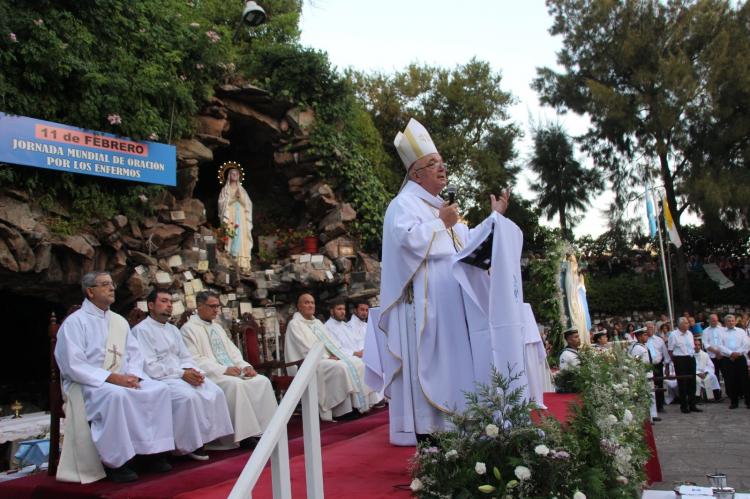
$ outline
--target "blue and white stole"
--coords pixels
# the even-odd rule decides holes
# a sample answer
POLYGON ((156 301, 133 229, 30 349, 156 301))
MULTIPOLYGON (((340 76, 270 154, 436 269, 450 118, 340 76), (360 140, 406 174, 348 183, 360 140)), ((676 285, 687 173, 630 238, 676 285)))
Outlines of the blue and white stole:
POLYGON ((210 343, 212 351, 217 361, 221 364, 228 367, 235 366, 231 359, 218 332, 214 328, 214 324, 212 323, 207 326, 204 324, 210 343))
POLYGON ((357 387, 357 397, 361 408, 367 407, 364 395, 364 386, 354 365, 345 353, 331 339, 324 329, 323 331, 319 325, 319 321, 314 320, 306 322, 317 339, 323 343, 328 353, 335 356, 340 360, 344 362, 353 382, 357 387))

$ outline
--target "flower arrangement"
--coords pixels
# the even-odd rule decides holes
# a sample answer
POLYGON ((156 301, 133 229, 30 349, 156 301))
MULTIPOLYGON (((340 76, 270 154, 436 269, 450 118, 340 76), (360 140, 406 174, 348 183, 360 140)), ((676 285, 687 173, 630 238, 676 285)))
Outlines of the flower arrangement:
POLYGON ((300 229, 290 229, 284 230, 278 229, 274 232, 277 238, 276 243, 279 249, 279 253, 283 253, 286 249, 300 247, 305 237, 313 237, 317 236, 313 229, 312 225, 309 224, 300 229))
POLYGON ((221 225, 217 231, 217 240, 221 240, 224 244, 224 247, 227 248, 231 239, 233 239, 237 234, 237 230, 239 229, 239 225, 233 222, 224 221, 221 225))
POLYGON ((643 468, 650 456, 644 437, 644 421, 648 420, 651 391, 651 387, 646 375, 648 366, 627 354, 626 349, 616 348, 601 351, 585 346, 579 353, 581 361, 579 368, 574 370, 573 384, 582 397, 583 404, 578 410, 572 425, 572 431, 589 463, 596 463, 596 476, 600 479, 589 483, 598 492, 603 491, 601 497, 629 497, 638 496, 645 478, 643 468))
POLYGON ((476 392, 466 394, 467 406, 466 411, 449 417, 455 429, 435 434, 435 445, 421 444, 413 461, 411 490, 420 498, 440 498, 445 497, 468 498, 486 495, 490 497, 571 497, 578 491, 580 463, 571 457, 576 450, 565 446, 561 425, 550 417, 536 424, 532 421, 531 413, 535 406, 523 399, 523 388, 516 386, 519 376, 509 373, 508 378, 494 370, 490 385, 479 385, 476 392))
POLYGON ((412 463, 412 491, 419 498, 470 497, 523 498, 604 498, 636 496, 645 479, 643 468, 649 454, 643 435, 643 422, 647 416, 650 396, 646 382, 645 367, 624 352, 596 353, 589 348, 581 351, 581 367, 575 371, 572 382, 581 395, 581 406, 575 409, 573 418, 565 428, 553 418, 531 419, 535 406, 522 398, 522 388, 517 387, 518 376, 510 372, 507 377, 495 371, 489 385, 478 385, 476 392, 466 394, 466 409, 449 417, 454 429, 435 434, 433 443, 419 445, 412 463))

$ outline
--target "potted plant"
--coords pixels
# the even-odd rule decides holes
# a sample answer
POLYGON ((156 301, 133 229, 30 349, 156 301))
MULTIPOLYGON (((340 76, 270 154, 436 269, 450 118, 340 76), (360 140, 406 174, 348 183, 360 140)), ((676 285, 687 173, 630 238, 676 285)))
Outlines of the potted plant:
POLYGON ((302 232, 303 238, 302 238, 304 250, 307 253, 314 254, 318 252, 318 239, 317 235, 313 229, 312 225, 309 223, 306 228, 302 232))

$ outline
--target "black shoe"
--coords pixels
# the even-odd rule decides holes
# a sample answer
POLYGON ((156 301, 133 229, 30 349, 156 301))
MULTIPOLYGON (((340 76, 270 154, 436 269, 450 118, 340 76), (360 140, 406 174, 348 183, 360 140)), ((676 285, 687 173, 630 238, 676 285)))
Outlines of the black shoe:
POLYGON ((694 406, 690 408, 690 412, 695 412, 699 413, 704 411, 703 410, 698 408, 694 406))
POLYGON ((255 436, 252 437, 249 437, 244 439, 240 441, 240 448, 245 449, 254 449, 257 445, 261 437, 255 436))
POLYGON ((126 483, 130 482, 137 481, 139 477, 134 471, 125 465, 118 468, 114 468, 104 467, 107 477, 112 481, 118 483, 126 483))
POLYGON ((657 422, 662 421, 662 418, 658 417, 653 417, 651 418, 652 422, 657 422))
POLYGON ((143 469, 149 472, 164 473, 169 471, 173 468, 167 461, 164 455, 158 454, 156 455, 150 455, 145 457, 143 464, 143 469))
POLYGON ((731 403, 729 407, 729 409, 736 409, 738 408, 738 404, 736 403, 731 403))
POLYGON ((686 408, 681 408, 681 412, 684 413, 689 413, 691 412, 690 409, 686 408))

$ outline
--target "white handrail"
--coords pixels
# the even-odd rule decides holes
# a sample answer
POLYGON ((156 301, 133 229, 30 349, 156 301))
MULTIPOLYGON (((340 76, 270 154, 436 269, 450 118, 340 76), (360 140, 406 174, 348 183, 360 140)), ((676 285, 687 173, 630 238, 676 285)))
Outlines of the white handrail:
POLYGON ((307 498, 323 499, 323 487, 322 461, 316 375, 317 367, 323 355, 324 345, 319 342, 311 348, 263 435, 242 471, 228 497, 230 499, 246 499, 251 497, 251 492, 258 480, 266 462, 271 459, 273 494, 274 499, 291 499, 291 490, 287 430, 287 424, 300 400, 302 400, 302 411, 307 491, 307 498))

